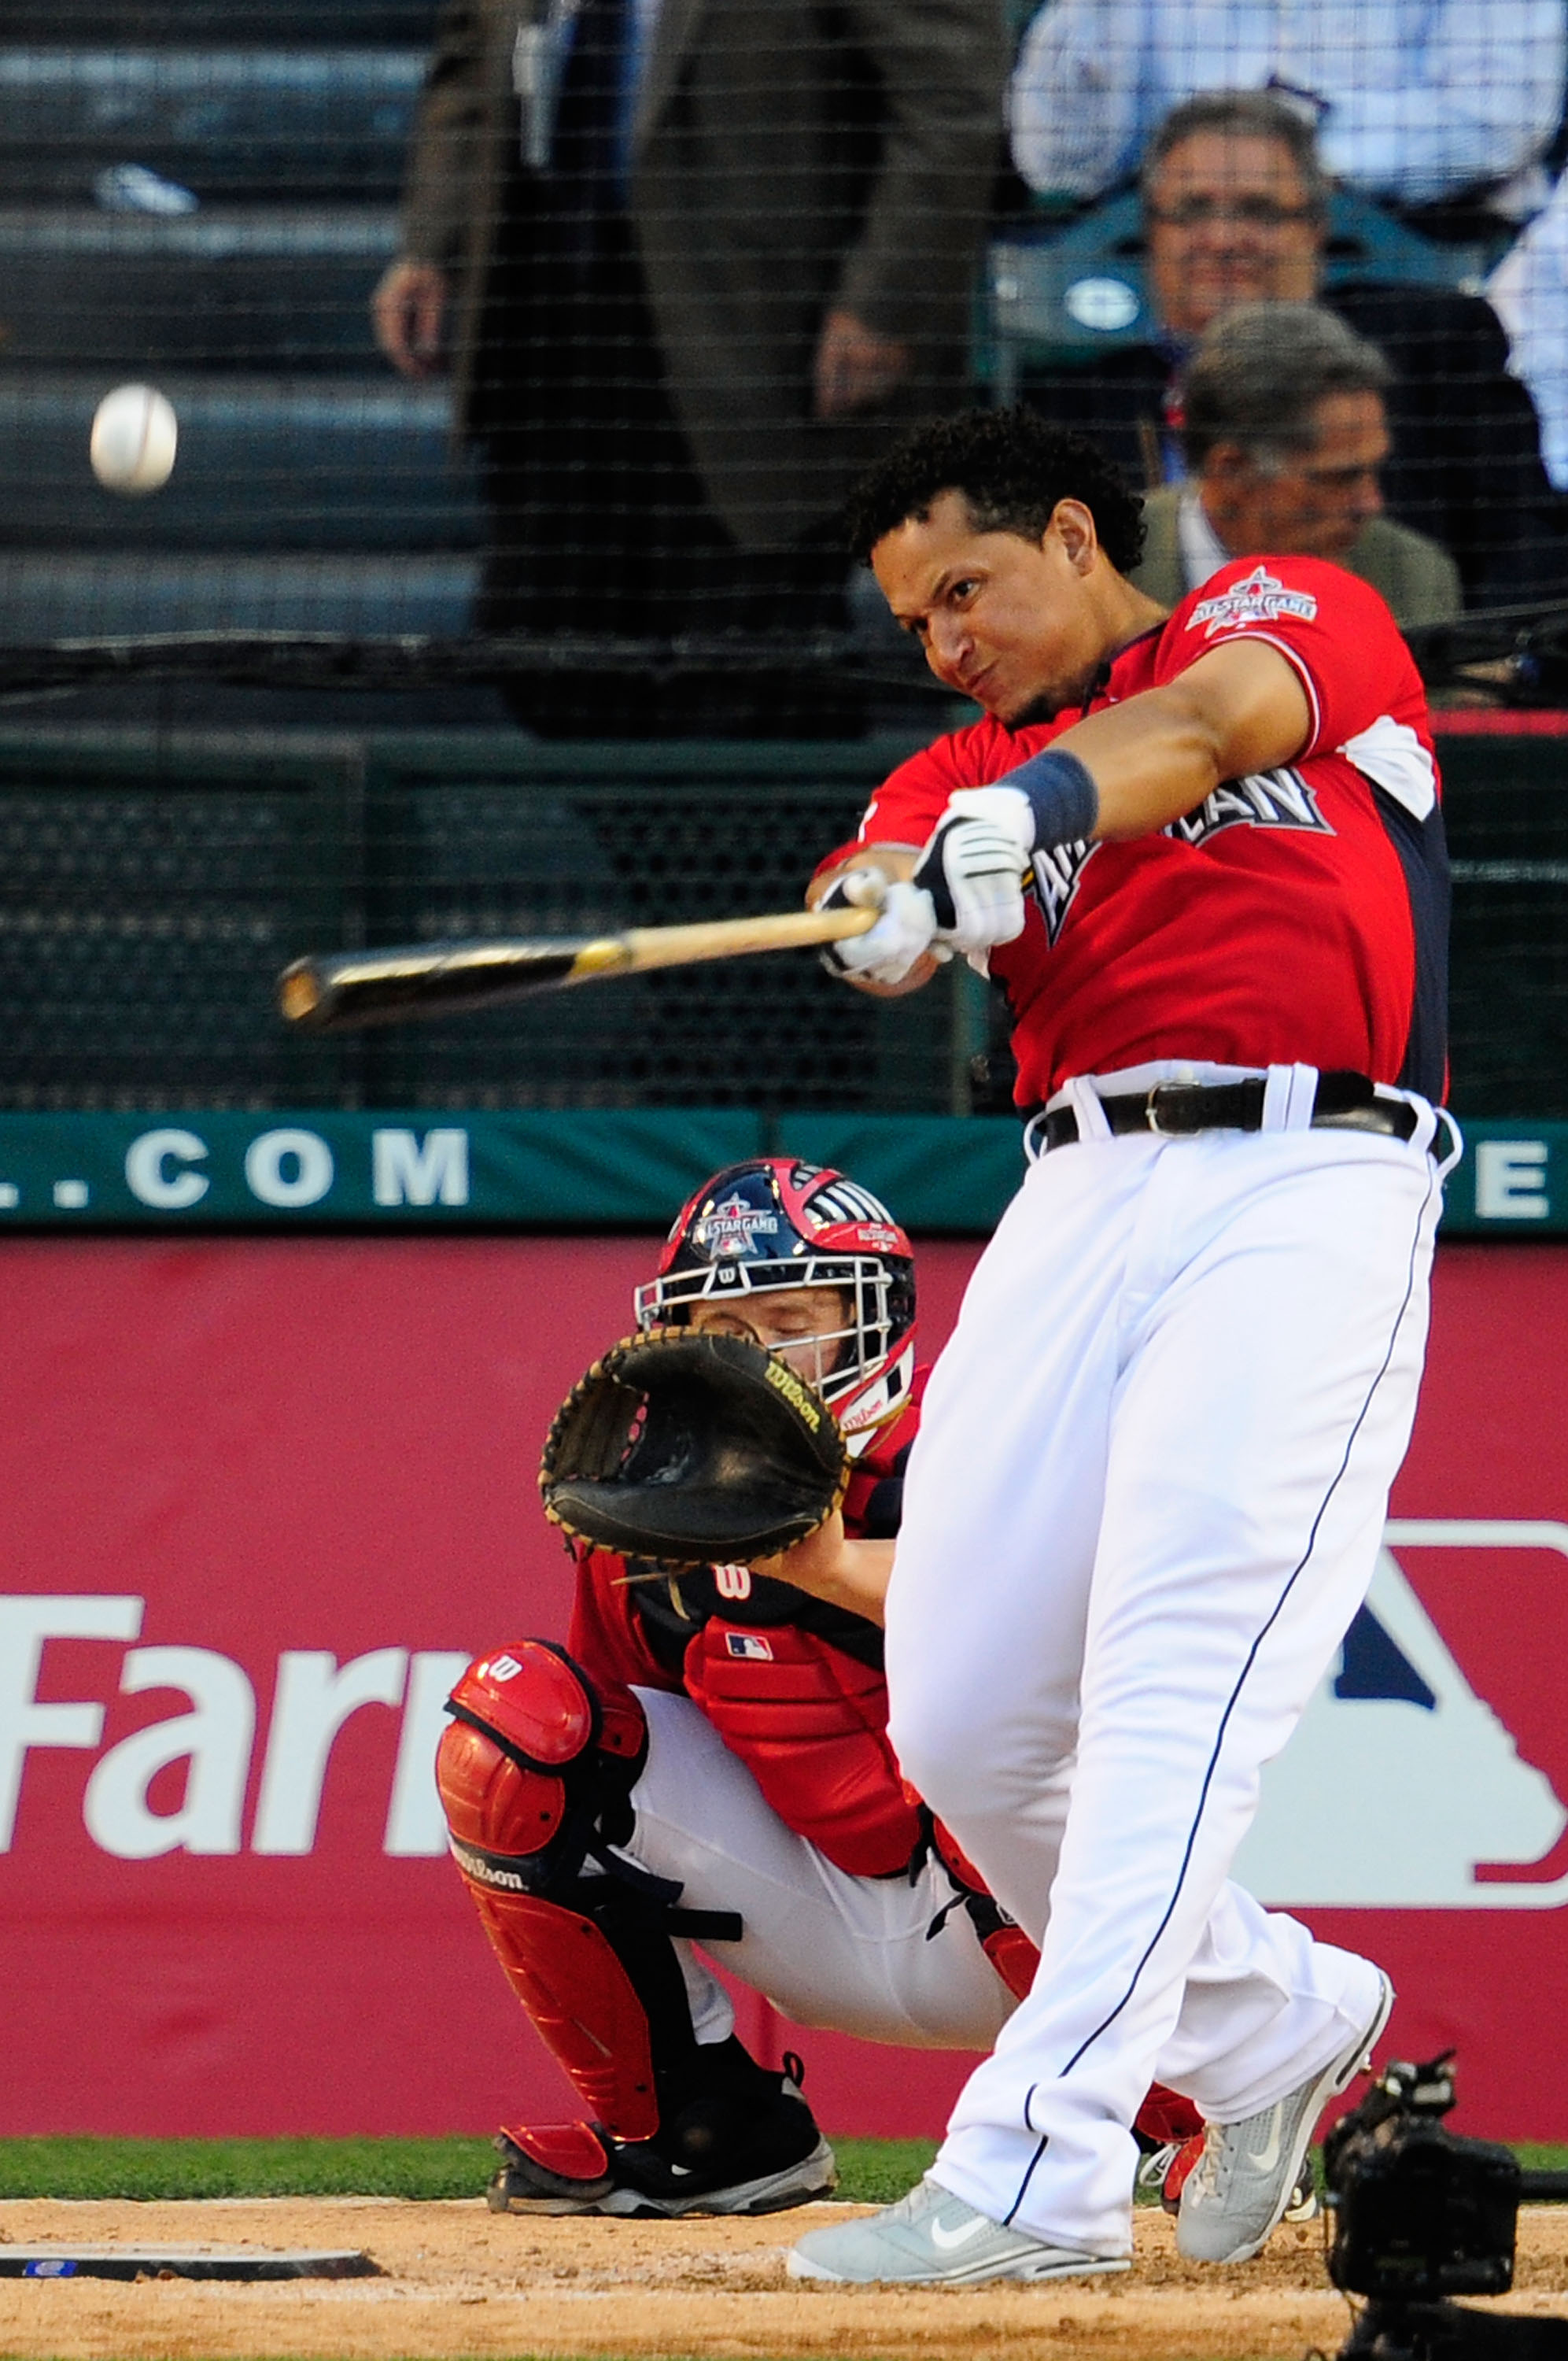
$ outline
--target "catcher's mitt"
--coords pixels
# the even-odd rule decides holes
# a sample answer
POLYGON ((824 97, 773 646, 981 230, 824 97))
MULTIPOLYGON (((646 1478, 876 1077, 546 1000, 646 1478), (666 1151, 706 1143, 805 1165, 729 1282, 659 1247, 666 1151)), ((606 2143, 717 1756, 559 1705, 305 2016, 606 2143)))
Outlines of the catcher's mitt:
POLYGON ((605 1548, 675 1565, 744 1562, 778 1554, 815 1531, 843 1500, 850 1465, 838 1422, 812 1388, 779 1359, 744 1339, 665 1327, 624 1340, 594 1364, 561 1405, 546 1443, 539 1476, 546 1514, 568 1532, 605 1548))

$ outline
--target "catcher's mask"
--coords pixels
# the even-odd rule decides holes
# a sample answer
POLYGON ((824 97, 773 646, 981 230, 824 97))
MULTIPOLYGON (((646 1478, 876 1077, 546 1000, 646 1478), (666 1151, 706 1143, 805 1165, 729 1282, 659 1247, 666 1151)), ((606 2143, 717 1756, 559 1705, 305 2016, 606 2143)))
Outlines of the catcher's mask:
POLYGON ((915 1367, 916 1294, 912 1250, 907 1237, 878 1199, 839 1171, 777 1156, 732 1164, 710 1179, 683 1208, 669 1234, 655 1279, 634 1290, 638 1325, 684 1324, 696 1301, 735 1300, 762 1290, 829 1286, 840 1290, 847 1306, 846 1325, 801 1341, 817 1345, 824 1367, 813 1381, 834 1411, 850 1448, 898 1411, 907 1398, 915 1367))

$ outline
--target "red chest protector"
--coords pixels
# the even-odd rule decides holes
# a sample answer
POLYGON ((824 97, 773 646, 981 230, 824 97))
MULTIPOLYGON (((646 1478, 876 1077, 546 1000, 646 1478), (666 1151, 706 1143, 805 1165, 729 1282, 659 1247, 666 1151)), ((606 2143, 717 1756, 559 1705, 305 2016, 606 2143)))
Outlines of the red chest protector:
POLYGON ((886 1733, 887 1698, 884 1676, 815 1634, 790 1625, 745 1628, 713 1616, 695 1634, 685 1657, 684 1686, 730 1750, 749 1767, 768 1803, 790 1828, 817 1846, 834 1864, 850 1874, 875 1876, 897 1872, 905 1865, 921 1834, 919 1816, 905 1799, 886 1733))

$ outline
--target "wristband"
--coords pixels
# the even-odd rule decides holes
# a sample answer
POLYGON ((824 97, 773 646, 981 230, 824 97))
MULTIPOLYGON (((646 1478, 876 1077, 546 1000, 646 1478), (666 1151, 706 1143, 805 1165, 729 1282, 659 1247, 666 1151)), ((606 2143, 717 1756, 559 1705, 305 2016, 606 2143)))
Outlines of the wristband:
POLYGON ((1035 820, 1034 849, 1047 850, 1089 839, 1099 817, 1100 795, 1091 774, 1077 757, 1065 751, 1047 747, 996 783, 1022 793, 1029 802, 1035 820))

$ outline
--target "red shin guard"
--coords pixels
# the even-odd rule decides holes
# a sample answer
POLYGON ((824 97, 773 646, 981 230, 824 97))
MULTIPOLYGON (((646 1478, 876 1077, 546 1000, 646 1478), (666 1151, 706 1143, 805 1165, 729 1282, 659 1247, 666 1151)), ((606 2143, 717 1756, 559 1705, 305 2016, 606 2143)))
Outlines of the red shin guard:
MULTIPOLYGON (((648 2013, 622 1960, 595 1918, 549 1896, 538 1858, 560 1832, 571 1808, 574 1764, 591 1770, 595 1752, 630 1765, 640 1755, 646 1733, 641 1709, 629 1689, 608 1700, 596 1696, 569 1660, 543 1643, 531 1641, 475 1663, 458 1682, 452 1702, 456 1718, 443 1735, 435 1770, 456 1861, 510 1984, 595 2120, 619 2139, 650 2138, 659 2122, 648 2013)), ((574 1863, 567 1890, 577 1886, 574 1863)))

